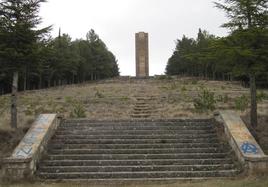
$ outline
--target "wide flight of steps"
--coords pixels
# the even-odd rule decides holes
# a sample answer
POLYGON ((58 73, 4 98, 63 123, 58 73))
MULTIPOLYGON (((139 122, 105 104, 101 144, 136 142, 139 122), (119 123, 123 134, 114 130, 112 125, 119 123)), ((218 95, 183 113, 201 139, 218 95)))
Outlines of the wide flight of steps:
POLYGON ((220 142, 213 124, 212 120, 181 120, 159 121, 131 121, 113 122, 105 121, 101 122, 86 120, 65 120, 58 128, 54 136, 50 141, 48 146, 47 153, 38 165, 37 175, 40 179, 59 180, 75 180, 104 181, 117 180, 121 181, 136 180, 157 180, 206 178, 215 177, 232 177, 237 175, 240 171, 237 166, 230 147, 226 144, 220 142))

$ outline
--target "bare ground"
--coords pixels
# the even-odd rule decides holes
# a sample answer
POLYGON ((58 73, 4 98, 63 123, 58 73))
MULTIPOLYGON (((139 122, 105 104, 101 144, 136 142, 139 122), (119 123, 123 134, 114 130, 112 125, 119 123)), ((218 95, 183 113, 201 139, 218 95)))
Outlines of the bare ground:
POLYGON ((100 185, 84 183, 71 183, 73 184, 67 183, 35 183, 31 183, 2 185, 0 183, 0 187, 38 187, 36 186, 45 187, 228 187, 267 187, 268 185, 268 179, 264 177, 251 177, 249 178, 235 179, 231 180, 229 179, 208 180, 186 181, 182 181, 160 182, 135 183, 117 184, 104 184, 100 185))

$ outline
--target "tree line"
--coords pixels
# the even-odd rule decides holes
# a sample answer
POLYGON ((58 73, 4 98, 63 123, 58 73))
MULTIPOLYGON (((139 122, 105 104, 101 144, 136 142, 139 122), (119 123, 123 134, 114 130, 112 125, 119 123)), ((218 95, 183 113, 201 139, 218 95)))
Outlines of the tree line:
POLYGON ((206 79, 219 80, 243 80, 246 84, 249 80, 248 76, 251 70, 256 74, 257 82, 261 87, 268 87, 268 31, 266 27, 265 29, 256 29, 250 33, 245 30, 234 31, 228 37, 217 37, 209 33, 208 31, 199 29, 196 39, 188 37, 184 35, 182 38, 177 40, 175 49, 172 55, 169 59, 166 68, 166 74, 171 75, 177 75, 199 77, 206 79), (257 49, 246 47, 252 45, 257 49), (242 44, 244 46, 238 46, 242 44))
POLYGON ((113 53, 109 51, 107 47, 94 30, 90 30, 86 35, 86 39, 80 39, 72 40, 68 34, 59 34, 55 39, 50 36, 51 26, 37 30, 37 26, 42 22, 38 15, 40 4, 45 0, 5 0, 0 2, 0 94, 10 93, 12 89, 12 83, 14 76, 14 72, 18 72, 18 90, 28 90, 46 88, 62 85, 80 83, 91 80, 96 80, 113 77, 119 75, 119 70, 116 58, 113 53))

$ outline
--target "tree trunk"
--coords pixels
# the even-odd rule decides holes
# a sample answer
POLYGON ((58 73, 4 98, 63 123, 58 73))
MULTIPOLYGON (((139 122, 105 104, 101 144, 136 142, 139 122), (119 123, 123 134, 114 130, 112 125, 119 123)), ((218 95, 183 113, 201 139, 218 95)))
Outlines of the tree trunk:
POLYGON ((251 125, 255 128, 256 128, 258 124, 257 117, 257 108, 256 91, 256 83, 255 76, 256 75, 252 74, 250 76, 250 88, 251 102, 250 117, 251 121, 251 125))
POLYGON ((42 89, 42 75, 39 75, 39 78, 38 89, 42 89))
POLYGON ((75 74, 73 72, 72 77, 72 83, 70 84, 75 84, 75 74))
POLYGON ((51 86, 51 80, 49 76, 48 81, 48 88, 52 87, 51 86))
POLYGON ((17 127, 17 98, 18 82, 18 71, 17 71, 13 73, 13 81, 12 86, 11 103, 11 128, 12 128, 16 129, 17 127))
POLYGON ((23 91, 27 90, 27 74, 25 70, 24 77, 23 90, 23 91))

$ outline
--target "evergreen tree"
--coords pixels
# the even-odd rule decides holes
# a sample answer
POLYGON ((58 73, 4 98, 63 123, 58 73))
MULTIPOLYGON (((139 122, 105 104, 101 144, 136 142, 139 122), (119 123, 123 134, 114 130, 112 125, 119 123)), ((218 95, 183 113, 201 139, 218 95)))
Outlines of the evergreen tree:
POLYGON ((4 62, 3 67, 9 72, 13 74, 12 94, 11 105, 11 125, 13 128, 17 128, 17 116, 16 101, 16 97, 18 86, 18 82, 19 72, 23 72, 26 73, 29 63, 33 63, 33 56, 37 41, 40 40, 43 34, 47 33, 50 27, 39 29, 36 28, 38 24, 40 24, 41 20, 38 14, 41 2, 42 4, 46 0, 4 0, 0 2, 0 57, 2 62, 4 62))
POLYGON ((264 46, 259 44, 258 42, 264 43, 260 41, 260 36, 267 37, 268 15, 268 10, 267 12, 268 5, 267 0, 225 0, 221 3, 215 2, 217 7, 225 11, 230 21, 222 26, 225 27, 230 28, 233 32, 230 37, 231 40, 237 42, 233 42, 233 50, 237 50, 237 62, 244 62, 243 67, 245 73, 249 76, 250 80, 251 104, 251 125, 255 127, 257 126, 257 112, 256 89, 256 74, 260 72, 258 67, 262 64, 261 59, 265 58, 262 52, 264 46))

